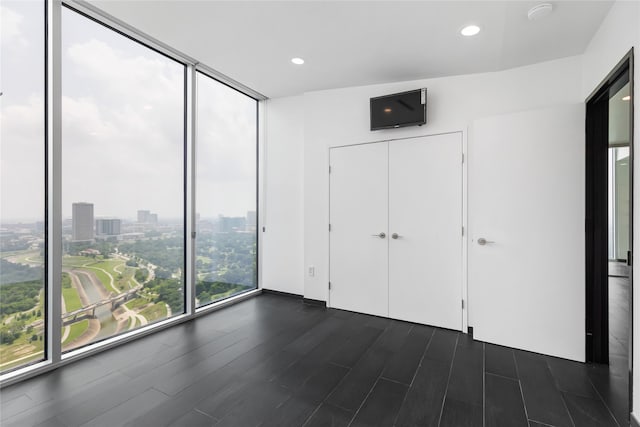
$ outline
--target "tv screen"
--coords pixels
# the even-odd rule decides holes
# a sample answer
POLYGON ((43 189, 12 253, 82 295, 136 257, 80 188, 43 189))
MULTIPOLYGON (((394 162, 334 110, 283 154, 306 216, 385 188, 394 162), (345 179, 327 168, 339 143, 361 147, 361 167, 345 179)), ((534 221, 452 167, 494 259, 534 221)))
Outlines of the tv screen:
POLYGON ((419 89, 401 93, 371 98, 370 101, 370 124, 371 130, 385 129, 426 124, 426 89, 419 89))

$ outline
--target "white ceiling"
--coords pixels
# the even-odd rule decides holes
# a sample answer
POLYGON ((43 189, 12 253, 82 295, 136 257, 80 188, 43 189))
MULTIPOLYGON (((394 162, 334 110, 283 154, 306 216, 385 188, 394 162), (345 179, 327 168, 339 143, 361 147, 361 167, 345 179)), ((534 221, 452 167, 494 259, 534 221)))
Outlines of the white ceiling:
POLYGON ((268 97, 280 97, 317 90, 501 70, 583 53, 614 1, 553 1, 554 12, 542 20, 530 22, 527 18, 527 10, 543 1, 237 1, 143 0, 90 0, 92 4, 149 35, 268 97), (482 30, 479 35, 469 38, 460 35, 459 30, 470 22, 480 25, 482 30), (300 67, 289 62, 292 57, 302 57, 307 62, 300 67))

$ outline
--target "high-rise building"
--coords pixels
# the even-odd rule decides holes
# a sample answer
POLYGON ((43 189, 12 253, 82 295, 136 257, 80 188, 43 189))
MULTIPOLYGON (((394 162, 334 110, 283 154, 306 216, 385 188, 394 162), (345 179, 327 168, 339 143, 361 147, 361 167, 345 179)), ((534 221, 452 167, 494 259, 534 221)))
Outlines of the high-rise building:
POLYGON ((148 210, 138 210, 137 213, 137 222, 142 223, 148 223, 149 221, 150 211, 148 210))
POLYGON ((121 234, 121 220, 113 218, 103 218, 99 219, 96 219, 96 236, 113 236, 121 234))
POLYGON ((158 215, 148 210, 138 210, 137 213, 137 223, 152 224, 157 224, 158 220, 158 215))
POLYGON ((90 203, 77 202, 72 204, 72 241, 86 241, 94 239, 94 205, 90 203))

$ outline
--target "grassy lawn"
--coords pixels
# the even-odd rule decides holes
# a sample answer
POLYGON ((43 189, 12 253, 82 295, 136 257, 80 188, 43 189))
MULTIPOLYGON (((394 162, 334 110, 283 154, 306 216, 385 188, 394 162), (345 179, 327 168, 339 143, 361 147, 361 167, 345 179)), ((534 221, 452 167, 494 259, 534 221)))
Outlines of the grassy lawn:
POLYGON ((131 300, 124 304, 125 306, 131 310, 134 310, 143 306, 149 303, 149 300, 148 300, 144 298, 136 298, 131 300))
POLYGON ((62 344, 66 344, 71 343, 80 336, 88 329, 89 325, 89 320, 85 319, 70 325, 71 330, 67 338, 62 344))
POLYGON ((65 302, 66 312, 71 312, 76 310, 82 308, 82 304, 80 300, 79 294, 75 288, 62 288, 62 295, 65 302))
POLYGON ((19 251, 8 253, 3 253, 1 258, 13 258, 12 262, 20 264, 41 264, 44 262, 43 258, 40 254, 40 250, 28 250, 26 251, 19 251))
POLYGON ((127 291, 132 288, 134 287, 132 280, 133 274, 131 274, 127 271, 125 271, 124 274, 114 277, 116 281, 116 285, 119 289, 123 291, 127 291))
POLYGON ((76 256, 64 255, 62 259, 62 263, 63 267, 80 267, 85 264, 90 263, 95 261, 91 258, 82 256, 76 256))
POLYGON ((121 292, 130 289, 129 283, 136 269, 125 267, 125 262, 119 259, 107 260, 90 265, 92 271, 95 272, 98 277, 108 290, 110 291, 114 290, 109 286, 110 282, 108 275, 103 272, 105 271, 112 275, 114 280, 114 284, 121 292), (119 274, 118 270, 124 272, 119 274))
POLYGON ((38 360, 43 358, 44 341, 31 341, 32 334, 23 333, 21 337, 16 340, 10 345, 0 345, 0 371, 3 372, 6 370, 26 364, 32 361, 38 360), (24 357, 24 359, 14 362, 10 362, 10 361, 24 357))
MULTIPOLYGON (((9 359, 4 356, 5 355, 0 356, 0 372, 4 372, 10 369, 20 367, 25 365, 31 362, 39 361, 43 359, 44 353, 42 349, 38 350, 32 350, 30 357, 22 356, 18 356, 26 358, 16 362, 9 363, 9 359)), ((0 353, 4 353, 1 349, 0 353)), ((0 347, 5 347, 4 345, 0 347)))
MULTIPOLYGON (((103 267, 110 267, 109 261, 105 262, 96 262, 92 259, 87 257, 83 257, 75 256, 77 257, 65 256, 63 259, 63 266, 68 267, 66 268, 72 267, 78 270, 89 272, 94 274, 108 292, 116 292, 110 285, 110 278, 101 268, 110 272, 114 277, 114 281, 118 273, 114 273, 112 269, 103 267)), ((117 263, 122 261, 113 261, 117 263)))
MULTIPOLYGON (((25 250, 19 250, 15 251, 4 251, 0 254, 0 258, 5 258, 23 254, 26 253, 25 250)), ((34 252, 29 250, 28 252, 34 252)))
POLYGON ((103 285, 107 292, 115 292, 113 288, 110 285, 110 279, 109 277, 104 271, 92 268, 85 268, 85 270, 94 273, 95 275, 98 279, 103 285))
POLYGON ((145 317, 149 322, 153 322, 159 320, 165 319, 167 316, 166 304, 162 303, 157 303, 146 308, 139 313, 145 317))
POLYGON ((135 286, 135 284, 133 280, 134 275, 137 270, 137 268, 131 267, 126 267, 123 274, 123 279, 122 277, 121 282, 125 285, 127 290, 130 289, 135 286))
POLYGON ((121 265, 125 264, 125 262, 119 259, 108 259, 89 265, 92 267, 103 269, 115 276, 120 273, 114 269, 121 265))

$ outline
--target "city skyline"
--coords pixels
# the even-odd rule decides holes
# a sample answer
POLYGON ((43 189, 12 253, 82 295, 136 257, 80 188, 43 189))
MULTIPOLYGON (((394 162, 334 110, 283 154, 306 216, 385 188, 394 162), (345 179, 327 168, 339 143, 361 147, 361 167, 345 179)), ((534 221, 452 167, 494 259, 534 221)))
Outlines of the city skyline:
MULTIPOLYGON (((44 223, 43 218, 38 218, 35 217, 31 218, 0 218, 0 225, 36 224, 39 223, 44 223)), ((248 209, 244 214, 233 215, 229 215, 222 213, 205 216, 197 213, 199 221, 208 220, 215 220, 221 217, 230 218, 246 217, 248 212, 256 212, 248 209)), ((94 215, 95 220, 102 219, 119 219, 128 223, 136 223, 137 221, 136 215, 122 216, 124 217, 109 215, 94 215)), ((181 214, 181 216, 165 218, 159 217, 158 223, 172 223, 176 221, 181 221, 185 218, 181 214)), ((62 221, 67 222, 72 220, 72 215, 67 216, 62 215, 62 221)))

